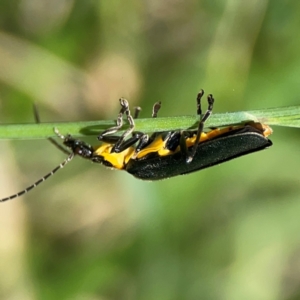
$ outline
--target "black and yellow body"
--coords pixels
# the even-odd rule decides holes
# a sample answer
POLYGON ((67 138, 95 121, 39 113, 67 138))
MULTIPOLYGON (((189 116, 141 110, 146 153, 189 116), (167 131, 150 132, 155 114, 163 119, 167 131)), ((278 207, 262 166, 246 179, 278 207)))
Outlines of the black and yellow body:
MULTIPOLYGON (((189 173, 201 170, 230 160, 238 157, 264 149, 271 146, 272 142, 267 138, 272 132, 271 128, 260 123, 250 122, 235 126, 213 129, 206 132, 203 130, 205 121, 211 113, 214 100, 210 94, 208 97, 209 108, 202 117, 201 111, 200 100, 203 95, 203 90, 198 94, 197 101, 198 113, 200 117, 199 127, 195 130, 183 130, 163 132, 156 132, 149 136, 143 133, 134 131, 134 121, 130 114, 128 102, 124 99, 120 99, 121 109, 117 121, 117 126, 110 128, 99 135, 98 139, 102 141, 101 146, 93 147, 79 140, 76 140, 69 136, 64 137, 64 145, 71 149, 73 153, 97 163, 116 169, 126 171, 137 178, 145 180, 158 180, 189 173), (122 119, 125 112, 130 125, 130 127, 122 136, 112 135, 122 127, 122 119), (133 135, 128 138, 131 133, 133 135)), ((160 107, 160 103, 155 105, 153 116, 156 116, 160 107)))
POLYGON ((252 122, 248 124, 220 129, 214 129, 206 133, 203 132, 200 137, 200 141, 196 142, 196 137, 197 131, 190 132, 190 137, 184 138, 189 152, 197 142, 196 152, 191 163, 186 162, 186 152, 182 151, 180 143, 182 136, 180 131, 157 133, 154 134, 151 142, 137 152, 134 146, 130 146, 120 153, 111 152, 113 144, 105 143, 94 149, 91 160, 119 170, 124 170, 136 177, 145 180, 158 180, 193 172, 219 164, 241 156, 261 150, 271 146, 272 142, 266 137, 272 133, 271 128, 266 125, 252 122))
MULTIPOLYGON (((134 121, 130 114, 128 102, 124 99, 120 99, 121 109, 117 121, 117 126, 110 128, 99 135, 98 139, 102 141, 101 145, 94 148, 79 140, 75 140, 70 136, 65 137, 63 143, 76 154, 82 157, 114 169, 123 170, 142 180, 159 180, 198 171, 230 160, 238 157, 270 147, 272 143, 267 137, 272 133, 272 129, 268 126, 260 123, 250 122, 240 125, 214 129, 204 132, 204 123, 211 114, 214 101, 212 95, 208 95, 208 109, 204 115, 201 114, 200 100, 204 92, 202 91, 198 94, 197 101, 197 112, 200 116, 199 127, 195 130, 183 130, 164 132, 157 132, 149 136, 143 133, 134 131, 134 121), (130 125, 130 127, 122 136, 112 135, 119 130, 122 126, 122 119, 125 112, 130 125), (127 137, 132 133, 132 137, 127 137)), ((160 107, 160 103, 154 105, 155 112, 153 115, 155 118, 160 107)))
MULTIPOLYGON (((149 153, 129 160, 125 167, 125 170, 134 176, 141 179, 148 180, 157 180, 190 173, 222 163, 238 157, 270 147, 273 143, 259 129, 251 125, 246 125, 243 127, 236 128, 226 132, 221 133, 209 139, 205 139, 197 145, 196 152, 191 163, 187 163, 185 154, 179 150, 166 155, 160 155, 156 152, 149 153)), ((147 150, 148 149, 144 149, 146 154, 147 150)))
MULTIPOLYGON (((208 95, 208 108, 202 116, 201 100, 204 93, 202 89, 197 96, 197 113, 200 117, 198 128, 194 130, 180 130, 154 133, 150 136, 142 132, 134 131, 135 127, 134 120, 130 113, 128 101, 122 98, 120 100, 121 109, 116 121, 116 126, 110 128, 99 134, 98 138, 101 142, 100 146, 94 147, 69 135, 64 136, 55 128, 56 135, 61 138, 66 149, 52 138, 48 139, 68 156, 63 162, 49 173, 30 186, 16 194, 0 199, 0 203, 15 198, 26 193, 54 174, 72 160, 75 155, 114 169, 123 170, 142 180, 159 180, 179 175, 187 174, 225 162, 238 157, 264 149, 271 146, 272 142, 267 138, 272 132, 271 128, 261 123, 249 122, 240 125, 214 129, 204 132, 204 124, 212 112, 214 100, 213 95, 208 95), (114 135, 123 127, 123 115, 126 115, 130 127, 121 135, 114 135)), ((152 117, 156 117, 161 105, 160 101, 153 106, 152 117)), ((36 122, 40 123, 37 111, 35 111, 36 122)), ((141 109, 137 108, 135 114, 136 118, 141 109)))

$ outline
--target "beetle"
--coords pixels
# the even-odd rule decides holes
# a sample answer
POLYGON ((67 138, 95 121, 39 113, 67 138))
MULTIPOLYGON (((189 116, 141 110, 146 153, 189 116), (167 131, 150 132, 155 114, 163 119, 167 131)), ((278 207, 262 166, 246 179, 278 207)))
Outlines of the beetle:
MULTIPOLYGON (((210 117, 213 109, 214 99, 210 93, 207 98, 209 108, 202 115, 201 100, 205 92, 201 89, 197 96, 197 113, 200 118, 197 130, 182 130, 155 132, 150 135, 135 130, 135 123, 130 111, 128 101, 123 98, 119 99, 121 108, 116 121, 116 125, 100 133, 97 138, 101 142, 100 146, 92 146, 81 140, 73 138, 70 134, 63 136, 56 127, 54 131, 58 137, 62 139, 66 149, 51 138, 50 139, 59 149, 68 154, 67 158, 58 166, 49 173, 27 188, 20 192, 0 200, 2 202, 18 197, 26 193, 47 179, 72 160, 76 155, 94 162, 99 163, 111 168, 126 171, 138 179, 147 180, 159 180, 180 175, 187 174, 207 168, 253 152, 259 151, 272 146, 272 142, 267 137, 273 132, 269 126, 253 121, 238 125, 212 129, 206 132, 204 128, 205 121, 210 117), (125 114, 130 127, 121 135, 115 135, 122 128, 125 114)), ((152 117, 156 118, 162 103, 158 102, 153 105, 152 117)), ((135 109, 135 119, 139 115, 140 108, 135 109)), ((39 124, 39 117, 35 110, 35 118, 39 124)))
MULTIPOLYGON (((272 129, 268 126, 260 123, 250 122, 239 125, 213 129, 207 132, 203 131, 205 121, 208 119, 212 112, 214 100, 213 95, 208 95, 208 108, 203 116, 201 112, 201 99, 204 92, 202 89, 197 96, 197 114, 201 117, 197 130, 182 130, 162 132, 155 132, 150 136, 143 133, 134 131, 134 120, 130 113, 128 102, 124 99, 120 99, 121 109, 117 121, 117 126, 107 129, 98 136, 98 139, 104 142, 98 147, 92 147, 81 141, 73 139, 70 135, 65 137, 56 132, 63 140, 64 145, 71 149, 75 153, 92 161, 115 169, 124 170, 131 174, 137 178, 145 180, 158 180, 180 175, 191 173, 238 157, 270 147, 273 143, 266 137, 272 133, 272 129), (130 126, 121 136, 112 135, 120 130, 123 124, 122 118, 125 113, 130 126), (126 138, 132 133, 132 137, 126 138)), ((161 103, 157 103, 154 105, 152 117, 156 117, 161 103)))

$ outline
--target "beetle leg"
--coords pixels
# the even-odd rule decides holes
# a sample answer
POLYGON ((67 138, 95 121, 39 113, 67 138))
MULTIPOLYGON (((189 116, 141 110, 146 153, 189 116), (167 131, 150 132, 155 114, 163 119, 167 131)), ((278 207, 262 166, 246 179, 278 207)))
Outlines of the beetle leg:
POLYGON ((123 116, 126 112, 127 115, 127 118, 130 124, 131 123, 133 123, 129 129, 132 127, 134 128, 134 126, 133 120, 130 122, 129 118, 133 119, 130 114, 128 101, 126 99, 122 98, 120 98, 119 102, 120 100, 121 109, 119 113, 116 121, 117 125, 107 129, 104 131, 98 136, 98 140, 104 140, 105 142, 105 136, 113 134, 120 130, 123 124, 123 116))
MULTIPOLYGON (((143 134, 139 132, 132 133, 132 137, 125 141, 126 137, 128 137, 133 131, 135 126, 133 118, 130 113, 128 101, 122 97, 120 100, 121 109, 117 119, 117 126, 108 129, 101 133, 98 137, 98 139, 115 145, 113 147, 111 151, 113 154, 114 152, 119 153, 123 151, 137 142, 143 134), (123 115, 126 114, 129 124, 129 128, 120 136, 109 135, 119 131, 123 124, 123 115)), ((141 109, 140 107, 136 107, 134 116, 137 117, 141 109)))
POLYGON ((149 144, 149 136, 150 135, 141 133, 141 135, 139 139, 139 143, 137 145, 135 149, 135 153, 136 153, 140 152, 143 148, 149 144))
POLYGON ((137 106, 139 107, 135 107, 134 117, 132 118, 137 119, 141 110, 142 110, 141 107, 137 106))
MULTIPOLYGON (((111 151, 112 153, 114 152, 119 153, 125 150, 133 145, 138 141, 141 141, 144 136, 149 136, 147 135, 146 135, 141 132, 133 132, 132 135, 132 137, 124 141, 119 145, 117 149, 116 150, 116 146, 119 141, 115 144, 111 151)), ((120 137, 119 138, 120 140, 120 137)))
POLYGON ((201 98, 202 98, 204 94, 204 90, 202 88, 197 95, 196 102, 197 100, 197 114, 201 116, 202 112, 201 105, 201 98))
MULTIPOLYGON (((150 144, 154 139, 154 135, 151 136, 151 139, 148 134, 143 134, 143 132, 139 139, 139 142, 135 149, 135 153, 137 153, 146 146, 150 144)), ((152 114, 152 118, 156 118, 159 110, 160 110, 161 106, 161 101, 157 102, 153 105, 152 114)))
MULTIPOLYGON (((133 136, 128 143, 125 144, 125 147, 122 145, 126 137, 131 134, 133 130, 135 125, 132 117, 130 113, 128 101, 126 99, 122 98, 118 101, 120 101, 121 109, 119 113, 116 121, 117 125, 113 127, 109 128, 101 133, 98 137, 98 140, 101 140, 115 145, 114 146, 111 152, 121 152, 136 142, 139 139, 135 136, 133 136), (130 126, 129 127, 121 136, 118 136, 110 135, 115 133, 120 130, 123 125, 123 115, 126 114, 130 126)), ((136 114, 138 114, 137 111, 136 114)))
MULTIPOLYGON (((124 108, 124 113, 122 114, 126 113, 128 122, 129 122, 129 127, 119 138, 112 149, 111 153, 115 152, 117 153, 121 152, 126 149, 122 145, 127 136, 131 134, 133 132, 135 125, 133 118, 130 113, 128 101, 124 99, 121 98, 120 101, 121 106, 124 108)), ((132 137, 132 140, 130 140, 130 145, 134 144, 134 142, 131 141, 137 139, 136 140, 135 142, 138 140, 136 137, 132 137)), ((117 128, 120 129, 120 128, 121 127, 117 128)), ((128 145, 127 148, 129 147, 128 145)))
POLYGON ((197 111, 198 115, 200 112, 200 120, 197 131, 196 140, 191 152, 187 155, 186 162, 188 163, 192 162, 192 161, 197 149, 201 135, 202 131, 203 133, 204 125, 205 121, 209 118, 212 112, 214 100, 213 96, 210 93, 207 98, 208 104, 208 108, 204 115, 202 117, 201 114, 201 98, 203 95, 203 90, 201 90, 197 97, 197 111))
POLYGON ((159 101, 160 102, 156 102, 153 107, 152 112, 152 118, 156 118, 159 110, 160 110, 161 106, 161 102, 159 101))

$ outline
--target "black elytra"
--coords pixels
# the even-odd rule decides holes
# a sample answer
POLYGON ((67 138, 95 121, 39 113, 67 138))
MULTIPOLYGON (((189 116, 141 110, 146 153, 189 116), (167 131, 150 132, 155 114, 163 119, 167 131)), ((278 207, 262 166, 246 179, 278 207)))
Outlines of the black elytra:
POLYGON ((144 159, 130 160, 126 166, 126 171, 138 178, 145 180, 156 180, 187 174, 207 168, 253 152, 259 151, 271 146, 272 142, 267 138, 263 136, 261 131, 250 125, 246 125, 245 127, 232 130, 229 134, 224 133, 214 138, 199 143, 197 147, 191 163, 187 163, 185 154, 179 151, 172 155, 163 156, 155 155, 149 156, 144 159))

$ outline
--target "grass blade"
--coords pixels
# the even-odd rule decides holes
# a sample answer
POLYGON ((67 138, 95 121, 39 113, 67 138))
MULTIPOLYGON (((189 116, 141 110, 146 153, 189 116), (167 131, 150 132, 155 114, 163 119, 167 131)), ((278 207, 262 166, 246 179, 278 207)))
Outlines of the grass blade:
MULTIPOLYGON (((65 134, 69 133, 75 136, 97 135, 102 131, 114 125, 116 121, 90 121, 86 122, 51 123, 29 124, 8 124, 0 126, 0 139, 44 139, 50 137, 55 137, 53 130, 54 127, 58 128, 61 133, 65 134)), ((300 128, 300 106, 285 107, 264 109, 259 110, 213 114, 205 124, 208 127, 220 127, 239 124, 252 120, 270 125, 293 127, 300 128)), ((192 116, 184 116, 157 118, 139 119, 135 120, 136 126, 136 130, 148 133, 156 131, 164 131, 191 128, 196 128, 199 120, 199 116, 194 115, 192 116)), ((125 120, 124 130, 128 127, 125 120)))

